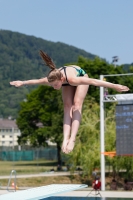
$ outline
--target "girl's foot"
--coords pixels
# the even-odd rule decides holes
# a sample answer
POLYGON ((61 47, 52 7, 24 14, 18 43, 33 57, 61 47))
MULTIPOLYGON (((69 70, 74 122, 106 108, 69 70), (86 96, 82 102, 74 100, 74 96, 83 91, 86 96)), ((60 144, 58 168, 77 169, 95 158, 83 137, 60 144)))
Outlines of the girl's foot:
POLYGON ((69 139, 64 139, 62 145, 62 152, 65 153, 66 153, 67 146, 69 142, 69 139))
POLYGON ((75 145, 75 141, 70 139, 68 143, 66 148, 66 152, 64 153, 69 153, 73 150, 75 145))

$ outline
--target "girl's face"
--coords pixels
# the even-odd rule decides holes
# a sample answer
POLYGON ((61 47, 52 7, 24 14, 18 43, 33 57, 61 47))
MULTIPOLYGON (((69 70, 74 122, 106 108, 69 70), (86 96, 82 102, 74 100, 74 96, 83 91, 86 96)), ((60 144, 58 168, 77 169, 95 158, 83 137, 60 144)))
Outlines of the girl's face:
POLYGON ((50 84, 54 89, 59 90, 61 89, 62 85, 62 80, 57 80, 50 83, 50 84))

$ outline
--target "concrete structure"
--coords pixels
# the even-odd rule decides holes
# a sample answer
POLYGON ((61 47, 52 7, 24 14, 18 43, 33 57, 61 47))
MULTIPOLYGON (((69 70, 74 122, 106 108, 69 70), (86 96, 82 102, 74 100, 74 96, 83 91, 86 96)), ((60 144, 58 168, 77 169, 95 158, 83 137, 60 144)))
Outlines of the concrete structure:
POLYGON ((46 198, 55 195, 66 192, 75 190, 80 189, 87 187, 87 185, 83 184, 50 184, 52 185, 43 186, 29 189, 21 191, 15 192, 10 193, 2 195, 0 198, 2 200, 33 200, 37 200, 46 198))
POLYGON ((20 130, 19 130, 15 121, 15 120, 4 119, 0 119, 0 145, 1 147, 6 146, 15 148, 13 147, 18 145, 17 139, 18 141, 18 136, 20 136, 21 135, 20 130))
MULTIPOLYGON (((87 197, 90 191, 90 188, 86 188, 88 189, 77 190, 79 191, 64 192, 60 194, 56 195, 53 196, 60 197, 78 197, 79 200, 79 197, 85 197, 86 199, 93 198, 94 200, 96 199, 100 199, 98 200, 105 198, 114 198, 114 200, 116 200, 116 198, 125 199, 133 199, 133 191, 100 191, 100 193, 102 197, 101 199, 100 196, 91 195, 88 197, 87 197)), ((10 194, 6 189, 2 189, 1 191, 0 189, 0 199, 2 199, 5 195, 6 194, 10 194)), ((19 189, 16 193, 20 191, 21 190, 30 189, 28 188, 19 188, 19 189)), ((11 200, 11 198, 9 199, 11 200)), ((12 192, 11 193, 12 195, 12 192)), ((53 198, 54 200, 54 197, 53 198)))

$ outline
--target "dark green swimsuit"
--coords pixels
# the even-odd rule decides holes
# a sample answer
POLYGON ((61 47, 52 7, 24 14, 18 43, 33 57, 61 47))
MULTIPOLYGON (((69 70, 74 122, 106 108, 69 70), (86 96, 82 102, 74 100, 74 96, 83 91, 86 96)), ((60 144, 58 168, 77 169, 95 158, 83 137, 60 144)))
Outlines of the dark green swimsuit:
MULTIPOLYGON (((77 73, 77 77, 83 76, 87 73, 82 69, 81 68, 79 69, 73 66, 70 66, 76 69, 77 73)), ((67 83, 61 85, 64 86, 71 86, 68 81, 66 71, 67 66, 66 68, 65 66, 61 68, 60 71, 63 70, 64 70, 64 71, 66 78, 67 83)))

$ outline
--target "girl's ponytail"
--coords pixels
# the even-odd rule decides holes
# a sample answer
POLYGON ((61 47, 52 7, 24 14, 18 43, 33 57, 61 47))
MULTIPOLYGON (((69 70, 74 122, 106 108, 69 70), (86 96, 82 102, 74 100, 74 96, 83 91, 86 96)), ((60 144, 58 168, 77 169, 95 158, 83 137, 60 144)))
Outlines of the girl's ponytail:
POLYGON ((56 69, 56 67, 54 63, 50 57, 45 53, 41 50, 40 51, 40 55, 46 65, 50 67, 51 71, 52 70, 56 69))
POLYGON ((40 51, 40 55, 43 60, 45 64, 46 65, 51 69, 50 72, 49 72, 47 77, 48 81, 48 82, 52 82, 56 80, 61 80, 61 79, 63 76, 59 69, 56 69, 56 66, 50 57, 45 53, 41 50, 40 51))

